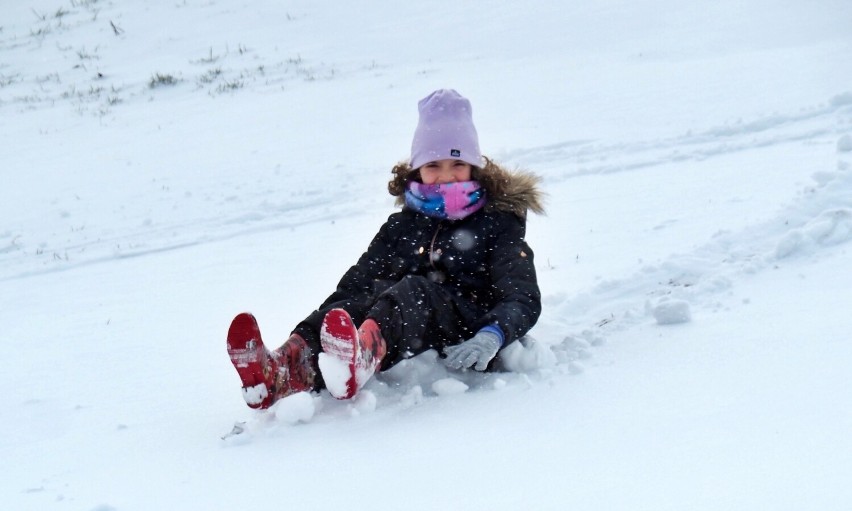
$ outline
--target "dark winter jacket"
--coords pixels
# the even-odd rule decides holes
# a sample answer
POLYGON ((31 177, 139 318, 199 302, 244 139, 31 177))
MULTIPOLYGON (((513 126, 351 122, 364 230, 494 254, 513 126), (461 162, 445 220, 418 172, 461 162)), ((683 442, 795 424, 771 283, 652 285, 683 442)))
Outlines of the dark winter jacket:
MULTIPOLYGON (((366 300, 409 275, 423 276, 449 290, 466 304, 464 314, 473 333, 485 325, 496 324, 504 333, 504 347, 522 336, 536 323, 541 311, 540 291, 537 282, 532 251, 525 241, 526 210, 543 213, 542 195, 537 186, 539 178, 524 172, 511 172, 489 161, 482 169, 473 168, 473 176, 486 190, 488 203, 484 208, 461 220, 454 221, 431 218, 406 207, 390 216, 357 263, 348 270, 339 283, 337 290, 326 300, 326 304, 348 299, 366 300)), ((394 178, 389 184, 389 191, 402 204, 406 180, 417 178, 416 171, 404 164, 394 167, 394 178)))

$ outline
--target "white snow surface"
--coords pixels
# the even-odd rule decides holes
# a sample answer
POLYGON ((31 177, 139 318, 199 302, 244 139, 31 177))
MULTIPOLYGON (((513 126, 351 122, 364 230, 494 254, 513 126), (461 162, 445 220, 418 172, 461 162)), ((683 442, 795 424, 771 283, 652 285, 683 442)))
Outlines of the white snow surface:
POLYGON ((4 350, 0 375, 0 508, 11 510, 181 510, 292 509, 849 510, 852 506, 852 100, 852 4, 847 0, 627 1, 409 2, 31 0, 5 3, 0 28, 0 333, 4 350), (453 87, 471 99, 483 151, 504 164, 537 172, 548 194, 547 216, 530 216, 528 230, 543 294, 544 313, 527 340, 502 352, 502 373, 449 372, 431 351, 372 379, 354 401, 299 393, 262 412, 247 408, 224 345, 232 316, 247 309, 257 315, 266 344, 275 345, 330 292, 395 206, 385 190, 392 164, 407 157, 419 99, 439 87, 453 87))

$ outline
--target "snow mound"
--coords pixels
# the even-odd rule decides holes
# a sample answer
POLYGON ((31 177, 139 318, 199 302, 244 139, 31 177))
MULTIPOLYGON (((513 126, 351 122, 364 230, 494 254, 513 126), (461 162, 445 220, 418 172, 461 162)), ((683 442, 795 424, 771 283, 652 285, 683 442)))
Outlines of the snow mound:
POLYGON ((283 423, 293 425, 300 422, 305 423, 310 421, 313 417, 316 410, 315 399, 309 392, 300 392, 280 400, 273 405, 272 410, 277 420, 283 423))
POLYGON ((378 400, 377 396, 369 390, 363 389, 354 397, 351 403, 352 407, 351 412, 352 417, 373 412, 377 409, 378 400))
POLYGON ((432 383, 432 389, 437 395, 441 396, 461 394, 466 392, 469 388, 466 384, 453 378, 444 378, 432 383))
POLYGON ((549 347, 536 341, 531 336, 527 336, 522 339, 509 345, 500 352, 499 361, 502 369, 510 372, 525 373, 534 371, 538 369, 550 368, 556 365, 558 361, 555 352, 549 347))
POLYGON ((691 312, 689 303, 683 300, 661 300, 657 305, 652 308, 652 314, 659 325, 666 325, 684 323, 691 321, 691 312))
POLYGON ((802 227, 789 231, 778 243, 775 250, 775 258, 783 259, 800 252, 811 252, 815 247, 835 245, 852 240, 852 209, 846 208, 839 208, 825 211, 802 227))
POLYGON ((408 408, 419 405, 424 399, 422 387, 417 385, 407 391, 400 400, 400 404, 405 408, 408 408))

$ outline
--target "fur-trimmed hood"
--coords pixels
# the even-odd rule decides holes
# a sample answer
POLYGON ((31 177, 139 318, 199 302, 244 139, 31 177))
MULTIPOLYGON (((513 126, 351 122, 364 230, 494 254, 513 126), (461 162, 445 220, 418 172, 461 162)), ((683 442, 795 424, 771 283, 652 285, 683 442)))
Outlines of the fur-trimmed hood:
MULTIPOLYGON (((544 214, 544 193, 538 188, 541 181, 540 177, 530 172, 522 170, 511 171, 499 165, 488 158, 484 158, 487 163, 481 168, 474 167, 472 173, 472 179, 477 180, 486 191, 488 203, 484 209, 511 212, 524 219, 528 210, 538 214, 544 214)), ((406 185, 409 180, 419 178, 418 171, 414 169, 406 162, 401 162, 392 169, 393 177, 388 184, 389 193, 396 198, 396 205, 404 205, 406 185)))

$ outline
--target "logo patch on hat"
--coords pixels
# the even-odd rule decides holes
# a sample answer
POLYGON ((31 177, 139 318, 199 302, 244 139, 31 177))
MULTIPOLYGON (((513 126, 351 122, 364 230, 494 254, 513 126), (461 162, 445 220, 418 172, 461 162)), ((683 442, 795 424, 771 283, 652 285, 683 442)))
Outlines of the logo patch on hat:
POLYGON ((460 157, 461 155, 461 151, 457 149, 451 149, 450 154, 453 157, 460 157))

